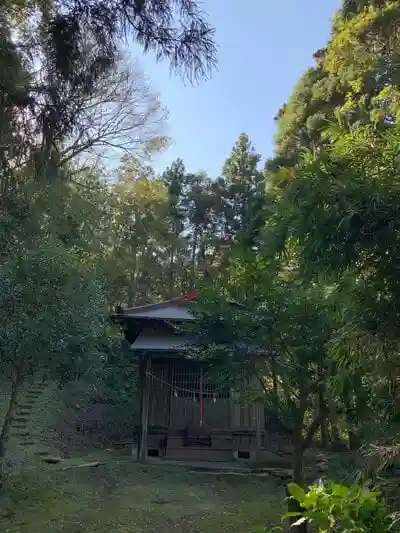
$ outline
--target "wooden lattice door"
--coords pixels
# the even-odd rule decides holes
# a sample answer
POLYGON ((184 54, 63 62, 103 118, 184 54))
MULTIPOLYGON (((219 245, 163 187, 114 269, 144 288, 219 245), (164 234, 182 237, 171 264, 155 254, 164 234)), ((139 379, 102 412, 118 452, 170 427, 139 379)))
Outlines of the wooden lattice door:
POLYGON ((229 392, 225 389, 221 387, 217 387, 215 380, 208 376, 200 364, 187 361, 179 361, 174 364, 172 372, 171 394, 170 427, 177 428, 184 428, 188 426, 205 426, 215 429, 228 429, 230 426, 230 403, 229 392))

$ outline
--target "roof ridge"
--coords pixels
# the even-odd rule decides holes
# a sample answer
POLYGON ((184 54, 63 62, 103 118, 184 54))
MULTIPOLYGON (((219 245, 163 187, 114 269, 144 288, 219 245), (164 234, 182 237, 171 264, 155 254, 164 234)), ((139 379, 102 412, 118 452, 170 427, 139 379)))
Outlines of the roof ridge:
POLYGON ((146 304, 141 306, 137 306, 129 308, 124 308, 122 313, 132 313, 140 311, 149 310, 159 309, 169 305, 178 305, 197 300, 198 298, 198 293, 194 290, 193 290, 181 296, 173 298, 164 302, 157 303, 153 304, 146 304))

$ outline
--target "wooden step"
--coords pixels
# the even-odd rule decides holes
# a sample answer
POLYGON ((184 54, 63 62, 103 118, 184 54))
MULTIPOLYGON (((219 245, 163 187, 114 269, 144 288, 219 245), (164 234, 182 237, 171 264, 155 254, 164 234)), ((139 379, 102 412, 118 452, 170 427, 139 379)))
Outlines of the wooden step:
POLYGON ((233 440, 231 436, 223 437, 217 436, 219 437, 212 437, 212 447, 213 449, 222 450, 228 450, 232 451, 233 449, 233 440))
POLYGON ((167 448, 165 458, 168 459, 187 461, 193 460, 194 461, 208 461, 225 462, 233 460, 233 455, 232 451, 224 450, 218 450, 210 448, 196 447, 183 447, 179 448, 175 448, 173 449, 167 448))
MULTIPOLYGON (((211 436, 211 446, 210 448, 218 450, 233 450, 233 440, 231 436, 221 436, 211 436)), ((184 447, 184 438, 179 436, 168 436, 167 441, 167 448, 172 449, 180 448, 184 447)), ((190 448, 197 448, 201 446, 192 445, 194 446, 187 446, 190 448)), ((202 447, 207 448, 207 445, 202 447)))
POLYGON ((172 449, 179 449, 183 447, 184 441, 183 443, 183 438, 179 436, 168 436, 167 441, 167 448, 172 449))

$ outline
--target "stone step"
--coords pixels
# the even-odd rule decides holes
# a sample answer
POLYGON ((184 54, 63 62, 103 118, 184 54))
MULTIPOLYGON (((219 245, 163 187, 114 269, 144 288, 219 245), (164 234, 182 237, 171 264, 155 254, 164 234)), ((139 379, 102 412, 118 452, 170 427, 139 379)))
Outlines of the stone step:
POLYGON ((20 404, 19 407, 19 408, 24 409, 30 409, 28 410, 32 409, 32 408, 35 404, 35 402, 25 402, 24 404, 20 404))
POLYGON ((29 431, 18 431, 20 432, 16 432, 15 435, 17 437, 30 437, 31 435, 29 431))
POLYGON ((20 416, 16 416, 14 417, 13 418, 13 422, 21 423, 25 423, 29 421, 30 420, 26 417, 20 416))
POLYGON ((27 424, 23 423, 24 424, 18 424, 12 423, 11 429, 20 430, 26 430, 27 428, 27 424))

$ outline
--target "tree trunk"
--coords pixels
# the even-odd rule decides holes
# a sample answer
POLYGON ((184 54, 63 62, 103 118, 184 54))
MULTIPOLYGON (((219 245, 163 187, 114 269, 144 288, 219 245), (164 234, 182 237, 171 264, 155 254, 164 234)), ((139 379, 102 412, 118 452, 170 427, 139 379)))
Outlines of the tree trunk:
POLYGON ((304 458, 303 454, 302 445, 298 446, 295 446, 294 452, 293 463, 293 481, 299 485, 303 485, 303 462, 304 458))
POLYGON ((338 426, 336 422, 331 422, 331 438, 332 448, 334 451, 338 451, 341 449, 341 445, 340 434, 338 426))
POLYGON ((278 397, 278 382, 276 368, 275 362, 273 359, 271 362, 272 379, 273 385, 273 390, 274 398, 277 399, 278 397))
POLYGON ((348 437, 348 445, 349 451, 356 451, 359 447, 359 443, 357 435, 355 429, 352 415, 353 407, 350 395, 348 389, 343 395, 343 402, 345 407, 346 421, 348 437))
POLYGON ((11 394, 1 430, 0 437, 0 488, 2 487, 4 480, 5 474, 4 467, 5 463, 6 447, 9 436, 12 420, 15 408, 17 404, 18 391, 20 380, 19 372, 15 371, 15 374, 12 378, 11 394))
POLYGON ((355 428, 351 418, 351 411, 350 407, 346 404, 346 419, 348 438, 348 447, 349 451, 355 451, 359 448, 360 444, 358 436, 355 428))
POLYGON ((325 399, 324 391, 321 386, 318 393, 318 409, 320 420, 321 420, 320 425, 320 429, 321 445, 323 449, 327 449, 329 445, 328 420, 328 411, 325 399))
POLYGON ((191 271, 190 288, 193 288, 194 284, 195 277, 196 271, 196 254, 197 244, 198 232, 197 228, 195 228, 193 236, 193 243, 191 253, 191 271))
POLYGON ((356 432, 349 428, 348 433, 348 441, 349 451, 354 451, 358 450, 360 446, 360 442, 359 437, 356 432))
POLYGON ((170 256, 169 275, 169 298, 173 298, 175 294, 175 263, 175 249, 172 245, 170 252, 170 256))
MULTIPOLYGON (((293 482, 303 487, 303 473, 304 451, 304 444, 302 434, 302 424, 300 424, 293 430, 293 482)), ((288 498, 288 512, 302 512, 303 510, 298 502, 292 498, 288 498)), ((307 533, 307 523, 305 522, 300 525, 291 527, 290 529, 291 533, 307 533)), ((291 525, 298 519, 294 518, 290 520, 291 525)))

